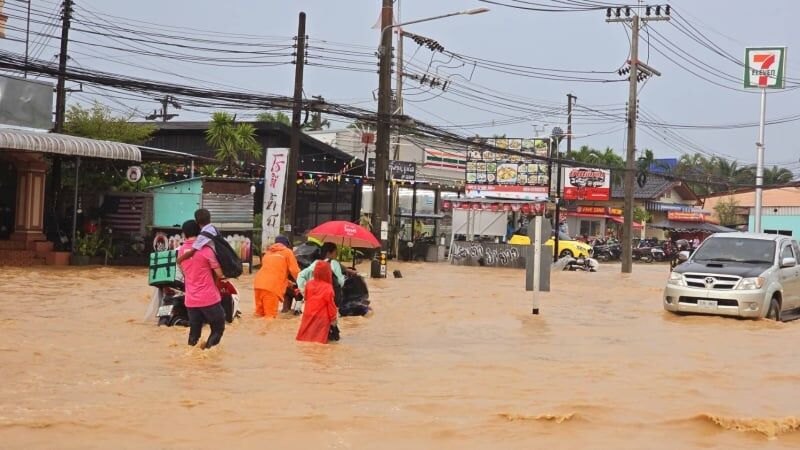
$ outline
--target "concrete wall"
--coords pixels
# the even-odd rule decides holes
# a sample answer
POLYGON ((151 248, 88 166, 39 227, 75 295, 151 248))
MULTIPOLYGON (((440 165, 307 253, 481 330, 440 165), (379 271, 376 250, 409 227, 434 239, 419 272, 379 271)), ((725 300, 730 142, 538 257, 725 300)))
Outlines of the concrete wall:
MULTIPOLYGON (((800 215, 793 216, 775 215, 762 215, 762 229, 765 233, 769 230, 783 231, 792 231, 791 235, 796 239, 800 239, 800 215)), ((748 224, 749 230, 754 230, 754 215, 751 213, 748 224)))

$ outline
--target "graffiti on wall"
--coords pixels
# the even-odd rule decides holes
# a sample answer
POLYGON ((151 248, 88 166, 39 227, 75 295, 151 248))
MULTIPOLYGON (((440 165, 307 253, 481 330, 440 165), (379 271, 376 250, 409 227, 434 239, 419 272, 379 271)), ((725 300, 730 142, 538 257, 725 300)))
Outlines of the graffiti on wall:
POLYGON ((456 241, 452 243, 451 252, 451 260, 453 264, 460 265, 501 267, 524 267, 525 261, 521 247, 516 245, 460 241, 456 241))

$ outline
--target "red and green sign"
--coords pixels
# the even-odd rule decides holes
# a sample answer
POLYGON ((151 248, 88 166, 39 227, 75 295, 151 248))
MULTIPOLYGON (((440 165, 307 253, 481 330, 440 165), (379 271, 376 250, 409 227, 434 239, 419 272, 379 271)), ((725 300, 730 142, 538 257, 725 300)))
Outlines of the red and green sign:
POLYGON ((761 48, 746 48, 745 55, 745 63, 744 88, 783 89, 785 84, 786 54, 786 47, 765 47, 761 48))

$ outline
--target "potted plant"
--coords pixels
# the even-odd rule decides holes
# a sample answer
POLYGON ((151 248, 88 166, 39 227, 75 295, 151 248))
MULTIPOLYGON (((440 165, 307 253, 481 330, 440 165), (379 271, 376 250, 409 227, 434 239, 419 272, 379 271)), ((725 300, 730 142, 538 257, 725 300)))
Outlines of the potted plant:
POLYGON ((74 254, 71 258, 71 265, 78 265, 102 264, 103 256, 97 257, 101 252, 105 250, 106 246, 106 241, 100 233, 92 233, 82 234, 78 233, 75 242, 75 247, 74 254))

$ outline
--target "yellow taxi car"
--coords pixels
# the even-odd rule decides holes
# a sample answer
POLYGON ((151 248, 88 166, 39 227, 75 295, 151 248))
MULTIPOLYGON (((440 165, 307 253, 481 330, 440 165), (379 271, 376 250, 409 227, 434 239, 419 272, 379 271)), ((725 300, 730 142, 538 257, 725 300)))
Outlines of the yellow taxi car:
MULTIPOLYGON (((582 257, 591 257, 593 253, 593 248, 591 245, 575 240, 564 233, 560 233, 559 238, 559 243, 557 252, 560 257, 568 256, 577 258, 582 257)), ((508 243, 514 245, 530 245, 531 241, 525 229, 520 229, 512 236, 508 243)), ((544 244, 553 248, 555 244, 554 237, 550 237, 544 244)))

